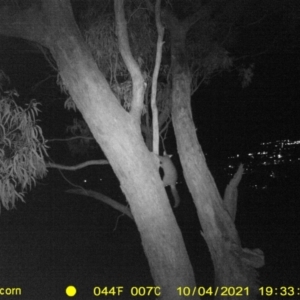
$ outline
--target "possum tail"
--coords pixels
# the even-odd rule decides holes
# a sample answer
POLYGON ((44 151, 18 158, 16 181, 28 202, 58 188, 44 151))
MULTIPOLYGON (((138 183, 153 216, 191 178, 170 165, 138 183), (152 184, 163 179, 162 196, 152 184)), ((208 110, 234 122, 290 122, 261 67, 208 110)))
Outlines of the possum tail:
POLYGON ((175 202, 174 203, 174 208, 178 207, 180 203, 180 197, 177 190, 175 185, 172 185, 170 186, 173 197, 175 202))

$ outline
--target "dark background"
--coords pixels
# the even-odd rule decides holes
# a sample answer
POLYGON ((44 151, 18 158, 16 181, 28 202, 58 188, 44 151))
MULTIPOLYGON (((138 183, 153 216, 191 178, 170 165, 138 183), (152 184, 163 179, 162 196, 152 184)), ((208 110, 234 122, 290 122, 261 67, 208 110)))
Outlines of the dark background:
MULTIPOLYGON (((0 220, 0 286, 22 287, 23 299, 65 299, 64 290, 70 283, 79 288, 78 299, 93 299, 91 292, 94 286, 125 286, 125 293, 118 299, 128 299, 129 287, 153 285, 148 265, 135 224, 125 216, 95 200, 65 193, 70 186, 57 170, 49 170, 48 176, 26 195, 26 203, 18 202, 16 210, 1 211, 0 220)), ((193 115, 200 143, 206 155, 208 164, 222 195, 230 177, 228 173, 229 157, 238 153, 245 157, 248 153, 259 150, 263 142, 275 142, 279 140, 300 140, 299 122, 300 116, 299 87, 299 52, 298 27, 290 31, 282 13, 273 13, 252 26, 240 28, 235 46, 229 49, 231 55, 248 63, 255 63, 254 76, 250 85, 243 89, 233 69, 212 78, 208 85, 202 85, 192 98, 193 115)), ((300 231, 298 223, 299 209, 299 149, 293 153, 294 163, 281 170, 290 179, 277 186, 253 189, 243 179, 240 189, 236 225, 244 247, 262 249, 265 255, 265 266, 259 270, 261 285, 274 287, 285 286, 299 286, 299 239, 300 231)), ((11 78, 11 87, 15 87, 20 95, 19 103, 23 103, 33 98, 42 102, 40 124, 46 138, 66 137, 65 125, 72 123, 73 117, 80 115, 64 110, 65 97, 56 85, 56 75, 38 49, 30 42, 0 36, 0 68, 11 78)), ((200 234, 201 230, 189 192, 184 182, 176 152, 175 141, 171 131, 167 145, 168 151, 174 155, 174 161, 180 172, 178 189, 183 201, 175 213, 194 267, 198 285, 213 286, 213 268, 208 250, 200 234)), ((119 188, 119 184, 109 166, 90 168, 81 172, 72 173, 64 172, 65 176, 74 183, 97 189, 113 198, 125 203, 125 199, 119 188)), ((71 155, 65 143, 51 143, 50 156, 55 162, 71 165, 80 161, 71 155)), ((234 162, 236 169, 240 162, 237 158, 234 162)))

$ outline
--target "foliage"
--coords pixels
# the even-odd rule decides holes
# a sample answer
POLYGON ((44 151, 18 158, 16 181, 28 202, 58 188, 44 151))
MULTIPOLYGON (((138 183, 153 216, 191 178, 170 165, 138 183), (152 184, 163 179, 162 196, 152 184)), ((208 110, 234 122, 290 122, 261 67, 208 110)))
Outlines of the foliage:
MULTIPOLYGON (((71 96, 70 96, 65 100, 64 105, 65 109, 70 110, 78 111, 77 110, 77 108, 75 102, 73 101, 71 96)), ((62 91, 63 90, 65 89, 61 78, 59 76, 58 83, 60 86, 62 91)), ((67 92, 68 91, 64 92, 67 93, 67 92)))
POLYGON ((13 90, 8 92, 1 92, 0 97, 0 197, 2 205, 7 209, 13 208, 17 199, 24 201, 25 192, 35 184, 37 179, 45 176, 47 172, 44 157, 47 154, 45 142, 41 129, 36 123, 36 116, 39 112, 38 103, 32 100, 25 109, 17 105, 13 98, 19 95, 13 90))
POLYGON ((253 76, 254 74, 253 69, 254 71, 254 63, 253 63, 248 66, 250 67, 241 66, 239 69, 239 77, 241 81, 242 87, 243 88, 245 88, 249 86, 252 81, 253 76))
MULTIPOLYGON (((84 38, 98 66, 108 81, 112 90, 124 108, 130 112, 132 95, 132 81, 118 49, 118 42, 115 30, 115 20, 112 3, 108 1, 98 2, 90 1, 88 9, 82 12, 80 18, 80 27, 84 38)), ((142 131, 145 138, 151 135, 152 127, 150 104, 152 74, 155 62, 156 45, 157 35, 153 13, 148 8, 143 1, 125 1, 125 10, 130 47, 134 58, 140 67, 147 85, 145 93, 144 106, 142 117, 142 131)), ((199 25, 192 27, 187 36, 187 57, 192 76, 192 94, 196 91, 202 82, 208 83, 211 77, 223 71, 232 67, 232 59, 223 46, 224 36, 219 34, 218 26, 212 21, 207 20, 199 25)), ((162 61, 159 77, 157 96, 157 103, 159 118, 160 136, 165 132, 169 124, 171 110, 170 87, 170 50, 170 32, 166 31, 165 36, 162 61)), ((73 140, 68 143, 73 154, 88 154, 90 139, 73 140)), ((67 109, 76 109, 73 100, 69 97, 64 104, 67 109)), ((82 137, 82 132, 77 131, 80 135, 82 137)))
MULTIPOLYGON (((129 73, 121 57, 118 47, 118 41, 115 32, 115 17, 113 11, 104 13, 101 11, 97 12, 91 7, 82 18, 83 19, 82 26, 86 29, 83 29, 83 34, 99 67, 106 77, 112 83, 117 80, 116 76, 124 79, 128 79, 129 73)), ((141 3, 137 3, 134 7, 125 6, 126 17, 128 24, 128 31, 131 50, 134 57, 142 69, 146 67, 150 67, 148 70, 152 71, 154 64, 157 34, 154 24, 151 22, 149 14, 145 8, 141 7, 141 3)))
MULTIPOLYGON (((132 83, 129 73, 123 61, 118 48, 118 41, 115 32, 115 19, 113 11, 104 13, 92 7, 82 16, 83 35, 90 48, 94 58, 102 72, 109 82, 113 91, 125 109, 130 111, 132 92, 131 94, 132 83)), ((150 74, 153 69, 155 61, 156 41, 157 36, 155 27, 150 17, 150 15, 140 2, 125 6, 126 16, 128 24, 128 31, 130 46, 133 56, 139 65, 144 75, 145 81, 151 81, 150 74)))
MULTIPOLYGON (((126 111, 130 111, 132 95, 132 80, 120 54, 117 37, 115 31, 115 19, 114 12, 108 1, 101 2, 90 2, 90 8, 82 13, 80 19, 80 27, 84 38, 99 68, 108 81, 112 90, 126 111)), ((152 80, 151 75, 155 63, 156 43, 157 35, 153 15, 146 9, 145 4, 139 1, 133 2, 128 1, 125 5, 125 10, 128 29, 128 33, 131 51, 134 58, 140 67, 147 85, 144 104, 142 122, 147 119, 146 125, 143 128, 151 126, 151 114, 149 113, 151 85, 152 80)), ((91 139, 91 134, 86 131, 87 125, 82 121, 74 120, 74 123, 66 130, 71 133, 74 138, 68 140, 68 145, 70 150, 73 155, 88 155, 91 151, 95 150, 95 144, 91 139)), ((158 107, 163 113, 160 125, 163 125, 170 115, 169 103, 166 99, 165 83, 158 84, 158 93, 157 97, 158 107)), ((73 101, 70 96, 65 102, 65 108, 77 110, 73 101)), ((161 68, 161 77, 166 78, 170 68, 164 64, 161 68)))
POLYGON ((188 34, 187 39, 188 40, 187 45, 188 59, 190 68, 192 75, 192 92, 195 92, 203 82, 208 84, 211 78, 225 70, 229 70, 233 66, 233 61, 228 52, 223 46, 222 41, 216 38, 217 33, 216 32, 215 25, 208 22, 200 31, 198 27, 192 29, 188 34))

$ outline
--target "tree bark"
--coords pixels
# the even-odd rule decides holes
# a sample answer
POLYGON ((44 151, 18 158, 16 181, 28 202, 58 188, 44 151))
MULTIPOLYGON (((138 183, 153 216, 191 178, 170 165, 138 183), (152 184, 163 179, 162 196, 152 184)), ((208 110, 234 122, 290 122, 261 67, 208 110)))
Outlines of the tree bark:
POLYGON ((0 32, 2 34, 23 38, 38 42, 48 48, 56 62, 62 80, 88 125, 94 137, 101 147, 120 181, 121 188, 130 204, 131 211, 140 233, 144 250, 149 262, 150 269, 155 285, 160 286, 162 290, 162 299, 179 299, 177 288, 181 286, 194 286, 195 282, 192 268, 185 247, 182 236, 172 211, 154 159, 147 149, 141 135, 140 126, 132 116, 123 109, 115 97, 103 75, 98 68, 81 36, 72 14, 72 10, 69 0, 44 0, 41 5, 16 14, 11 12, 6 8, 0 12, 1 23, 0 32))
POLYGON ((172 118, 177 144, 178 151, 184 174, 185 179, 194 201, 199 219, 203 230, 202 234, 208 245, 214 265, 215 275, 215 287, 235 287, 239 286, 250 289, 249 296, 246 290, 243 293, 244 297, 225 296, 217 295, 215 299, 254 299, 257 292, 256 278, 257 274, 255 269, 243 259, 243 252, 238 234, 231 218, 226 210, 213 178, 207 166, 204 154, 197 138, 195 125, 192 118, 191 105, 191 77, 186 56, 185 40, 188 27, 183 25, 172 15, 165 12, 165 21, 171 33, 172 79, 172 118))

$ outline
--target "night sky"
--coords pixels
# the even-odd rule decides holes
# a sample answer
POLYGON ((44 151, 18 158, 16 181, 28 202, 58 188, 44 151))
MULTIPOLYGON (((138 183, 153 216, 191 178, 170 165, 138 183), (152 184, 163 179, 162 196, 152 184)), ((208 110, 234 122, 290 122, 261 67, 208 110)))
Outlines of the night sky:
MULTIPOLYGON (((201 145, 209 152, 216 148, 229 149, 233 151, 247 150, 247 145, 268 140, 287 139, 298 139, 300 135, 300 128, 297 124, 300 116, 299 87, 299 39, 292 31, 285 27, 280 14, 275 16, 271 15, 254 25, 237 27, 238 34, 235 38, 235 42, 227 49, 234 62, 233 68, 218 75, 213 76, 208 85, 202 84, 192 97, 193 114, 201 145), (248 87, 243 88, 239 79, 237 68, 242 65, 247 66, 254 64, 252 81, 248 87)), ((51 116, 51 112, 55 109, 55 117, 61 116, 63 126, 68 112, 62 109, 65 96, 60 93, 56 83, 56 73, 51 68, 35 45, 29 42, 11 38, 1 37, 1 50, 0 66, 11 79, 11 87, 15 87, 21 95, 20 101, 28 100, 34 98, 42 102, 43 121, 51 116)), ((60 127, 55 134, 61 136, 63 132, 60 127)), ((47 132, 49 124, 42 129, 47 132)))
MULTIPOLYGON (((118 219, 118 213, 98 202, 71 196, 62 192, 68 187, 56 170, 51 170, 47 178, 38 184, 37 189, 27 195, 26 204, 17 203, 17 210, 1 212, 0 261, 4 271, 0 275, 0 284, 21 285, 30 296, 21 299, 52 299, 60 294, 52 286, 63 288, 71 282, 87 290, 100 283, 113 285, 134 284, 128 278, 128 271, 136 275, 134 283, 142 285, 153 284, 135 225, 124 217, 118 219), (34 293, 34 287, 38 287, 40 294, 34 293), (112 254, 115 259, 107 258, 107 253, 112 254), (101 267, 97 268, 101 256, 101 267), (46 297, 43 288, 49 292, 46 297)), ((213 77, 207 85, 201 85, 192 97, 193 116, 200 144, 207 155, 207 160, 218 185, 224 188, 225 177, 218 165, 227 165, 227 158, 236 153, 247 153, 263 142, 291 139, 300 140, 300 97, 299 25, 288 23, 289 17, 277 11, 269 14, 254 11, 237 26, 235 39, 228 48, 229 54, 233 57, 234 67, 213 77), (254 64, 252 81, 248 87, 242 88, 238 75, 237 66, 254 64)), ((269 193, 265 191, 241 191, 239 198, 237 224, 243 245, 250 248, 261 248, 266 256, 266 266, 261 271, 262 284, 279 285, 296 284, 295 272, 300 268, 298 242, 300 231, 297 225, 300 209, 296 202, 300 195, 299 189, 290 190, 285 187, 269 193), (285 268, 285 275, 280 271, 285 268)), ((67 112, 64 108, 65 95, 61 93, 56 83, 56 74, 37 47, 28 41, 0 36, 0 67, 11 79, 10 87, 14 87, 20 93, 19 104, 34 98, 42 103, 39 119, 46 139, 66 137, 65 126, 71 124, 74 116, 80 117, 79 113, 67 112)), ((189 200, 175 213, 183 233, 199 284, 212 284, 211 264, 206 246, 198 235, 200 229, 190 195, 180 175, 179 193, 189 200), (200 259, 205 260, 204 265, 199 263, 200 259)), ((51 143, 49 151, 52 159, 59 163, 77 163, 78 159, 71 157, 64 143, 51 143)), ((114 180, 113 187, 108 184, 114 176, 111 170, 106 169, 106 192, 120 201, 125 201, 124 196, 118 190, 118 182, 114 180)), ((103 177, 103 171, 98 172, 93 169, 77 175, 72 174, 68 177, 78 183, 91 174, 103 177)), ((167 145, 171 150, 178 165, 172 129, 167 145)))

